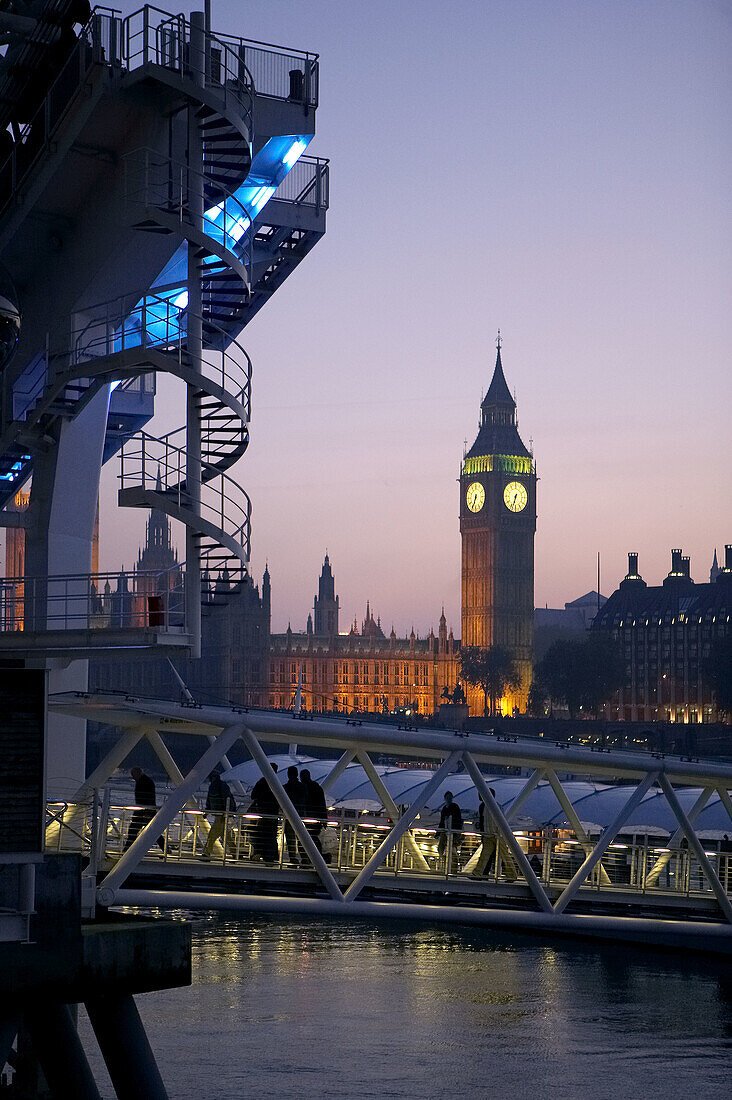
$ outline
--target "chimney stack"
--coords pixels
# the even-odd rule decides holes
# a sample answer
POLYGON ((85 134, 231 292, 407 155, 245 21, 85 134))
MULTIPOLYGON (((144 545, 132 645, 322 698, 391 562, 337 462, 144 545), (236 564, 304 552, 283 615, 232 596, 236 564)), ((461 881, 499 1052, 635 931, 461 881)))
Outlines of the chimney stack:
POLYGON ((729 571, 732 572, 732 544, 727 544, 725 547, 725 565, 724 567, 725 571, 729 571))
POLYGON ((632 552, 628 552, 628 577, 634 577, 638 575, 638 553, 632 552))
POLYGON ((671 568, 671 575, 679 575, 683 573, 682 560, 682 549, 672 549, 671 554, 672 559, 671 568))

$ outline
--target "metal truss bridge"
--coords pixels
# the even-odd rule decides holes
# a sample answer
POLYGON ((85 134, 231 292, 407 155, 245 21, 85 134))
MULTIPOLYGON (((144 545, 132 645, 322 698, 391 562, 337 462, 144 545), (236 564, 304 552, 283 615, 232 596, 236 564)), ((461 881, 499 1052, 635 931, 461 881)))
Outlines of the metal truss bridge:
POLYGON ((599 751, 560 744, 433 729, 403 729, 381 724, 112 695, 65 693, 49 701, 55 713, 80 716, 121 728, 120 739, 69 802, 48 806, 47 848, 88 850, 87 892, 99 905, 308 913, 314 916, 417 919, 475 924, 729 952, 732 948, 732 855, 719 842, 712 846, 695 824, 704 810, 716 805, 732 829, 732 765, 638 752, 599 751), (320 781, 327 794, 354 762, 363 768, 385 813, 381 818, 330 812, 325 857, 270 764, 261 742, 331 749, 335 758, 320 781), (285 820, 298 840, 282 841, 265 864, 258 838, 267 822, 259 814, 230 814, 208 861, 203 854, 211 825, 194 796, 214 768, 240 739, 272 790, 281 811, 271 836, 285 820), (143 737, 152 745, 174 788, 126 851, 125 837, 134 808, 112 804, 109 778, 143 737), (467 776, 486 806, 485 831, 439 836, 424 816, 444 790, 467 776), (580 818, 567 775, 622 785, 613 819, 596 836, 580 818), (372 758, 376 754, 435 761, 436 767, 413 792, 409 803, 397 806, 372 758), (674 828, 664 845, 648 836, 623 844, 642 804, 662 798, 674 828), (515 828, 523 810, 539 787, 551 788, 567 827, 515 828), (187 776, 181 773, 161 735, 185 733, 203 739, 205 750, 187 776), (508 766, 524 772, 513 799, 499 803, 484 772, 508 766))

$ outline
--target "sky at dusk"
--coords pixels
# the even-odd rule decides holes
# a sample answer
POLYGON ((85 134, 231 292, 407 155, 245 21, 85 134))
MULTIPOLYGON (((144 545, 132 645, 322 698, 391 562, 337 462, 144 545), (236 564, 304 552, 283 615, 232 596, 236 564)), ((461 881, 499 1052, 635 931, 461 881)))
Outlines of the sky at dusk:
MULTIPOLYGON (((304 628, 326 547, 333 565, 345 625, 370 602, 386 630, 428 632, 444 604, 449 624, 460 634, 459 473, 464 441, 474 442, 481 396, 491 380, 497 328, 502 329, 504 374, 517 397, 520 435, 533 445, 539 478, 535 595, 537 606, 559 606, 596 586, 596 552, 602 556, 602 591, 609 594, 627 570, 626 551, 639 551, 641 575, 655 584, 669 571, 672 546, 690 553, 693 579, 707 580, 713 551, 732 541, 730 233, 732 3, 670 0, 369 0, 213 0, 213 29, 320 53, 320 103, 311 153, 332 158, 327 234, 242 334, 254 361, 252 443, 233 473, 253 499, 253 577, 259 581, 266 560, 272 573, 273 630, 304 628)), ((101 568, 133 564, 146 515, 115 509, 116 460, 102 474, 101 568)), ((158 414, 147 430, 161 433, 183 422, 183 391, 163 381, 158 414)))

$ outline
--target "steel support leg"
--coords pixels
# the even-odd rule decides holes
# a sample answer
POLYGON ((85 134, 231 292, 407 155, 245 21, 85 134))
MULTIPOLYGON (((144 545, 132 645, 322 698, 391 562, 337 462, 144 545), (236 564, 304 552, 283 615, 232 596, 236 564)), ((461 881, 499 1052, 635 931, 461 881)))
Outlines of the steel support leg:
MULTIPOLYGON (((573 806, 553 769, 545 769, 545 775, 552 788, 559 803, 587 856, 591 854, 594 846, 592 841, 586 832, 573 806)), ((604 885, 610 884, 610 879, 605 869, 601 865, 600 872, 601 879, 604 885)))
POLYGON ((97 998, 86 1002, 86 1008, 117 1096, 118 1100, 168 1100, 168 1096, 144 1027, 132 994, 97 998))
POLYGON ((147 851, 185 805, 202 781, 243 733, 243 724, 236 724, 226 728, 205 752, 180 785, 168 798, 149 823, 145 826, 129 848, 122 856, 112 871, 107 875, 98 888, 97 897, 100 905, 108 906, 113 904, 116 891, 137 866, 147 851))
MULTIPOLYGON (((670 839, 667 846, 669 850, 661 854, 652 867, 645 880, 645 886, 652 886, 656 884, 663 870, 678 851, 683 834, 683 830, 680 826, 670 839)), ((714 790, 710 787, 703 789, 687 816, 689 821, 692 825, 708 801, 714 790)))
POLYGON ((60 817, 51 821, 45 830, 45 843, 49 849, 59 843, 59 838, 65 827, 75 831, 81 835, 85 818, 85 804, 95 790, 103 787, 113 772, 119 767, 142 737, 144 732, 144 727, 136 727, 126 731, 89 776, 76 791, 67 808, 60 817))
POLYGON ((630 815, 641 802, 650 788, 658 778, 658 772, 650 772, 633 792, 610 825, 606 827, 593 850, 586 858, 556 902, 554 908, 555 913, 561 913, 576 894, 603 856, 630 815))
POLYGON ((343 895, 338 884, 298 813, 254 734, 245 726, 241 736, 267 783, 270 787, 303 848, 306 852, 325 888, 333 899, 342 902, 343 895))
POLYGON ((25 1020, 34 1050, 53 1096, 58 1100, 101 1100, 100 1095, 68 1006, 51 1002, 26 1013, 25 1020))
MULTIPOLYGON (((197 386, 187 383, 186 445, 186 494, 190 510, 200 515, 202 475, 201 463, 202 447, 202 419, 200 401, 197 386)), ((199 247, 188 241, 187 247, 188 257, 187 275, 188 297, 186 339, 190 371, 202 373, 203 336, 202 315, 201 256, 199 247)), ((192 656, 201 658, 201 565, 200 538, 196 532, 186 527, 186 561, 185 594, 186 626, 193 639, 192 656)), ((202 228, 205 202, 203 188, 203 143, 196 105, 191 103, 188 109, 188 214, 195 231, 202 228)), ((191 78, 202 87, 205 83, 205 62, 206 46, 204 16, 199 12, 192 12, 190 25, 189 64, 191 78)))
POLYGON ((730 798, 728 790, 723 787, 718 787, 717 792, 722 802, 726 809, 732 823, 732 801, 730 798))
MULTIPOLYGON (((149 729, 146 734, 147 739, 166 771, 170 779, 177 787, 184 781, 184 777, 158 731, 149 729)), ((208 837, 211 827, 204 815, 198 827, 206 840, 208 837)), ((186 808, 193 810, 198 810, 198 806, 194 798, 190 798, 186 804, 186 808)), ((208 739, 210 744, 214 744, 215 736, 211 735, 208 739)), ((219 850, 223 856, 223 849, 219 844, 219 850)), ((226 760, 225 755, 222 760, 226 760)))
POLYGON ((466 751, 463 755, 465 766, 486 806, 486 809, 503 838, 541 909, 546 912, 552 912, 552 905, 546 893, 518 842, 507 820, 490 791, 483 775, 470 754, 466 751))
MULTIPOLYGON (((399 819, 399 810, 382 780, 366 751, 361 750, 356 753, 356 757, 363 767, 372 785, 382 801, 393 822, 399 819)), ((429 864, 412 835, 407 835, 406 841, 412 855, 421 870, 430 871, 429 864)))
POLYGON ((329 774, 320 782, 325 793, 329 790, 345 771, 354 758, 354 750, 347 749, 342 754, 329 774))
POLYGON ((732 905, 715 871, 706 855, 692 824, 682 807, 671 784, 665 774, 661 773, 659 777, 660 784, 671 809, 687 837, 690 849, 693 850, 709 882, 711 888, 727 920, 732 924, 732 905))
POLYGON ((456 750, 446 759, 401 818, 395 816, 393 828, 347 889, 345 899, 352 902, 358 895, 390 852, 409 828, 419 813, 439 787, 445 777, 455 769, 461 756, 460 750, 456 750))
MULTIPOLYGON (((518 813, 538 785, 543 776, 543 771, 540 767, 532 772, 525 785, 505 812, 506 819, 509 823, 518 813)), ((483 848, 483 842, 463 868, 463 872, 471 872, 482 864, 483 848)), ((486 852, 486 863, 490 853, 486 852)))
POLYGON ((74 795, 73 802, 83 802, 91 795, 93 791, 101 789, 109 779, 114 771, 121 765, 146 732, 146 726, 139 725, 126 731, 79 788, 74 795))

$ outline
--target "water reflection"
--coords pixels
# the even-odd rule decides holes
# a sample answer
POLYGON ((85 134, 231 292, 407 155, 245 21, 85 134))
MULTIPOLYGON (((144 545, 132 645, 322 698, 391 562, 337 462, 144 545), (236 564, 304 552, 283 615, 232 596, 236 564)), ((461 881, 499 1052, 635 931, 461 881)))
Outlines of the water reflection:
POLYGON ((473 929, 281 919, 258 916, 233 922, 213 917, 197 924, 194 935, 194 989, 155 993, 139 1000, 171 1094, 178 1100, 255 1095, 261 1100, 394 1097, 410 1100, 445 1095, 605 1100, 611 1098, 727 1097, 732 1060, 732 977, 724 963, 628 947, 584 945, 473 929))

